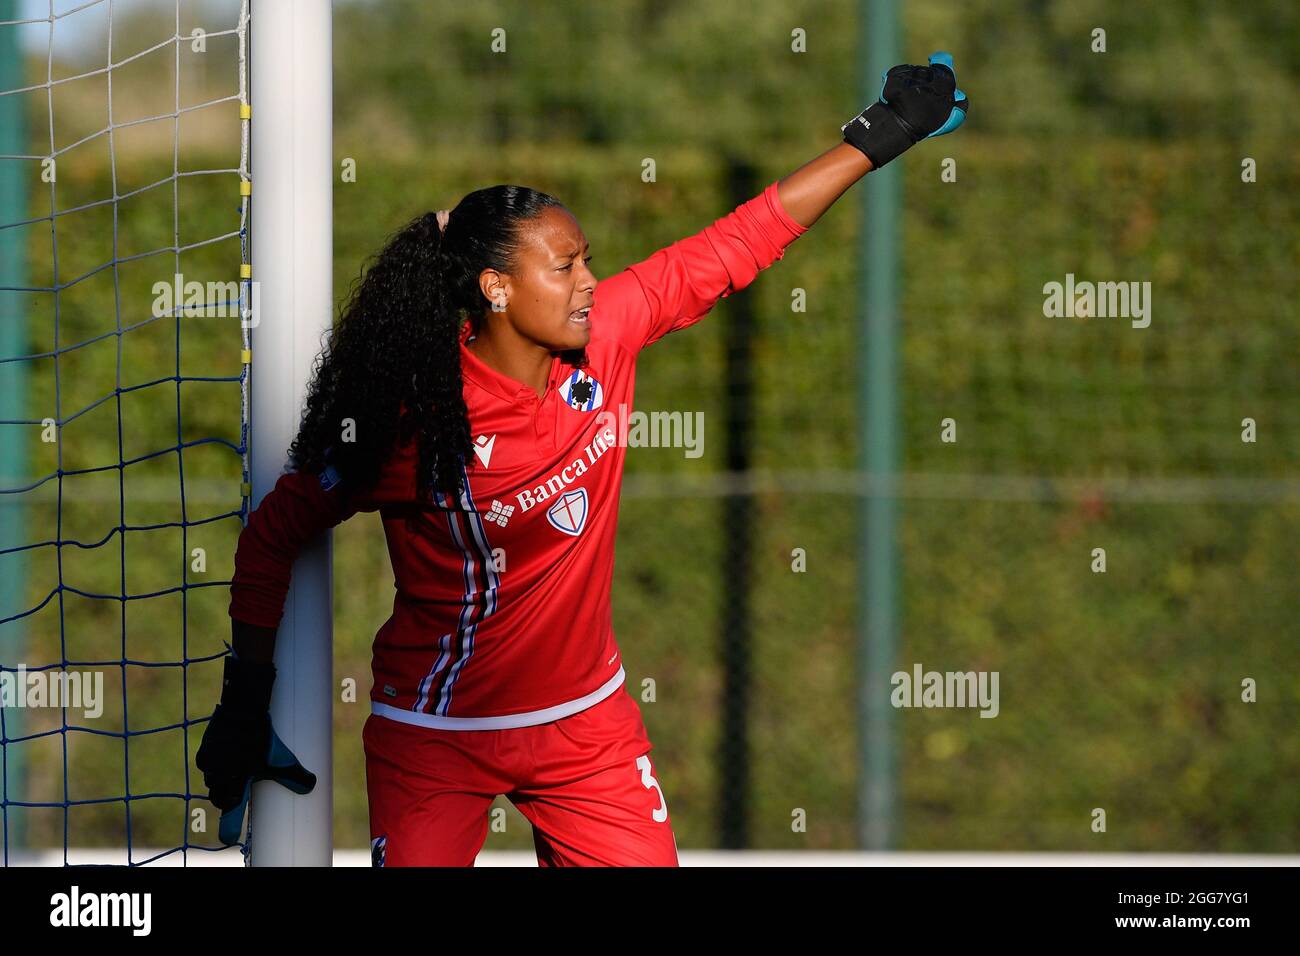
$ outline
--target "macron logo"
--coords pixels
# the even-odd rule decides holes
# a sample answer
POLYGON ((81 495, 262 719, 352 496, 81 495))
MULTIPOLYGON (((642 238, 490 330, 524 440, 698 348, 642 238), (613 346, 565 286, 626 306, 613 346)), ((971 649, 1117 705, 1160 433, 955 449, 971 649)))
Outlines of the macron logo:
POLYGON ((492 452, 497 436, 493 435, 490 440, 486 435, 481 435, 475 441, 475 446, 474 451, 484 467, 488 467, 492 452))

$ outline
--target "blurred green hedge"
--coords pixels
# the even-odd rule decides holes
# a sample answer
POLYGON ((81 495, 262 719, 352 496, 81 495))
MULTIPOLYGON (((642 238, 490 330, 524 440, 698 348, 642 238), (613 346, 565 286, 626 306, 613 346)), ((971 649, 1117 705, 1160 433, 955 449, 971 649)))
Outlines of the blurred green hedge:
MULTIPOLYGON (((1300 165, 1289 146, 1295 119, 1246 94, 1261 75, 1295 82, 1252 45, 1270 33, 1264 4, 1170 20, 1140 34, 1137 9, 1092 3, 909 5, 910 48, 952 47, 978 111, 962 134, 927 144, 905 160, 901 373, 903 429, 901 669, 998 670, 1003 700, 994 721, 970 711, 899 710, 901 845, 908 848, 1295 852, 1300 845, 1300 810, 1287 785, 1300 771, 1293 564, 1300 523, 1295 241, 1300 165), (1042 286, 1075 279, 1152 282, 1153 322, 1045 318, 1042 286), (1107 23, 1114 57, 1106 72, 1077 47, 1098 14, 1107 23), (1259 182, 1241 183, 1242 157, 1258 160, 1259 182), (1095 547, 1107 549, 1107 574, 1089 571, 1095 547), (1258 703, 1241 702, 1242 679, 1258 681, 1258 703), (940 182, 943 158, 957 160, 958 182, 940 182), (942 419, 957 421, 957 443, 940 442, 942 419), (1108 833, 1089 830, 1096 807, 1107 810, 1108 833), (1258 422, 1258 442, 1240 441, 1245 417, 1258 422), (1199 116, 1195 136, 1170 116, 1199 116)), ((516 30, 517 65, 459 63, 500 7, 479 4, 434 29, 413 4, 403 30, 433 38, 421 48, 394 40, 402 20, 367 19, 345 4, 335 33, 346 50, 385 49, 384 60, 339 59, 336 160, 356 159, 357 182, 335 184, 335 301, 391 230, 480 186, 515 181, 556 194, 580 219, 604 276, 728 213, 723 154, 734 150, 758 163, 758 189, 830 146, 853 96, 851 4, 813 4, 806 16, 819 44, 810 63, 741 70, 771 44, 787 44, 791 18, 765 3, 744 32, 706 4, 592 5, 587 32, 516 30), (640 181, 644 157, 656 159, 657 182, 640 181), (641 59, 628 60, 628 37, 643 36, 641 59), (448 79, 469 72, 475 91, 448 79)), ((855 847, 857 498, 848 485, 857 457, 859 195, 853 190, 756 283, 754 463, 766 489, 755 495, 752 838, 758 848, 855 847), (791 572, 793 548, 806 549, 807 572, 791 572), (790 311, 794 288, 806 290, 807 312, 790 311), (806 811, 807 833, 791 830, 796 810, 806 811)), ((650 348, 640 361, 638 408, 704 412, 706 455, 692 460, 671 449, 632 449, 620 520, 614 619, 634 696, 652 678, 657 699, 641 703, 681 847, 717 845, 719 630, 728 580, 719 496, 702 491, 723 468, 722 305, 701 323, 650 348)), ((128 535, 95 549, 40 549, 27 562, 29 607, 60 581, 93 593, 139 593, 190 581, 187 592, 123 604, 66 593, 26 620, 29 664, 69 658, 167 662, 221 652, 237 518, 128 535), (193 546, 209 553, 204 575, 186 571, 193 546)), ((392 581, 378 516, 360 515, 335 532, 336 677, 357 679, 359 702, 336 704, 336 844, 361 847, 368 839, 360 730, 367 708, 369 642, 391 609, 392 581)), ((124 387, 174 375, 238 375, 238 327, 204 320, 152 323, 121 335, 108 338, 61 357, 58 406, 51 359, 31 363, 30 416, 66 416, 124 387)), ((183 463, 189 522, 239 509, 239 458, 221 445, 204 445, 124 469, 125 509, 119 512, 117 471, 65 479, 62 536, 98 542, 116 525, 179 520, 183 463)), ((239 441, 238 385, 163 382, 93 407, 61 430, 62 468, 106 465, 199 436, 239 441)), ((69 814, 71 844, 124 843, 125 750, 120 739, 77 732, 62 737, 27 745, 32 800, 106 799, 69 814)), ((210 662, 190 667, 110 667, 107 730, 145 730, 209 714, 220 676, 210 662)), ((174 271, 166 255, 120 266, 60 294, 58 344, 76 343, 146 317, 151 282, 174 271)), ((203 791, 192 762, 199 735, 176 730, 131 738, 131 794, 203 791)), ((187 178, 181 201, 185 242, 236 230, 234 176, 187 178)), ((113 255, 102 208, 61 220, 58 240, 62 281, 113 255)), ((121 202, 125 254, 171 241, 171 190, 121 202)), ((132 843, 166 848, 184 840, 182 801, 162 797, 132 802, 132 843)), ((60 209, 113 194, 107 164, 86 163, 60 181, 60 209)), ((236 238, 185 253, 183 271, 225 278, 237 275, 236 238)), ((29 539, 52 539, 59 528, 52 484, 28 500, 29 539)), ((32 352, 54 347, 53 296, 28 302, 32 352)), ((65 816, 56 808, 25 813, 34 845, 62 845, 65 816)), ((48 227, 29 229, 33 283, 53 277, 48 227)), ((488 848, 532 846, 526 822, 512 807, 488 848)), ((32 474, 56 468, 55 449, 32 438, 32 474)), ((1286 6, 1271 32, 1296 37, 1295 11, 1286 6)))

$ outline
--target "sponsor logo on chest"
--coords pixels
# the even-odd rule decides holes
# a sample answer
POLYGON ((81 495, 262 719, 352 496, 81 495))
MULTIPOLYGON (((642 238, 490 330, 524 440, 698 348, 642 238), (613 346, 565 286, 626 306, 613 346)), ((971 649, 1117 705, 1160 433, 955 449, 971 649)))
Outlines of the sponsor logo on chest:
POLYGON ((610 428, 605 428, 594 435, 591 442, 585 446, 580 456, 575 458, 567 465, 552 474, 542 483, 518 492, 515 496, 519 513, 525 513, 536 506, 555 499, 547 511, 548 519, 554 527, 568 534, 578 535, 585 523, 589 507, 586 488, 579 488, 569 492, 569 486, 586 474, 615 444, 615 432, 610 428))

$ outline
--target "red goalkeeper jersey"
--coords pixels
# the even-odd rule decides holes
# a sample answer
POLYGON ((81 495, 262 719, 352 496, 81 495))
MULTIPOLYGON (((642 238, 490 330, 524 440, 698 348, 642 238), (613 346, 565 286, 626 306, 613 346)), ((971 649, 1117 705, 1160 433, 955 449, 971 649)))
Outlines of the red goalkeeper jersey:
POLYGON ((586 709, 620 688, 625 677, 612 626, 610 600, 617 515, 626 444, 619 431, 619 406, 632 407, 637 354, 643 347, 702 318, 720 298, 748 285, 806 230, 783 210, 775 183, 713 224, 596 284, 586 365, 577 368, 555 355, 543 395, 489 367, 461 342, 464 392, 474 452, 463 464, 464 489, 459 510, 441 494, 432 502, 415 499, 415 443, 403 445, 389 458, 375 487, 355 494, 331 467, 320 474, 287 471, 249 516, 237 547, 230 616, 250 624, 273 627, 280 622, 295 558, 310 539, 361 510, 381 513, 397 589, 392 614, 377 633, 373 648, 372 712, 406 723, 446 729, 496 729, 544 723, 586 709))

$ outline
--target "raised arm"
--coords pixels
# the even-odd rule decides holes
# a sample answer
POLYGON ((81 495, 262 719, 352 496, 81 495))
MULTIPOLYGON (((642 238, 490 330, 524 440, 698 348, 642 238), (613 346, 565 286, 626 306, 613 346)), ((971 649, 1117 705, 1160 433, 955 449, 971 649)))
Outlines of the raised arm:
POLYGON ((789 217, 805 228, 811 227, 832 204, 857 181, 874 168, 870 160, 856 148, 846 143, 840 143, 805 164, 778 182, 778 196, 789 217))
POLYGON ((953 132, 964 122, 970 103, 964 91, 957 89, 952 57, 943 51, 931 55, 927 66, 899 65, 882 75, 882 87, 877 101, 840 128, 845 140, 779 181, 779 197, 790 216, 804 227, 810 227, 851 185, 870 171, 884 165, 921 140, 953 132))
POLYGON ((957 89, 950 54, 934 53, 925 67, 898 65, 884 75, 879 99, 840 128, 845 141, 827 150, 698 233, 678 241, 597 284, 592 333, 612 337, 634 353, 671 332, 686 328, 711 310, 718 300, 750 284, 761 271, 783 257, 785 248, 806 231, 848 188, 865 174, 886 164, 922 139, 951 132, 963 123, 969 104, 965 93, 957 89))
POLYGON ((789 216, 778 199, 777 183, 772 182, 764 191, 697 233, 677 241, 597 284, 592 314, 593 334, 612 337, 634 353, 669 333, 690 326, 710 311, 719 300, 749 285, 761 271, 783 257, 785 248, 807 229, 789 216))

